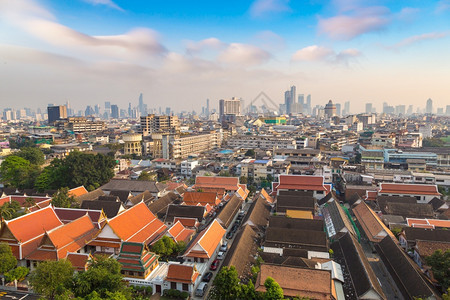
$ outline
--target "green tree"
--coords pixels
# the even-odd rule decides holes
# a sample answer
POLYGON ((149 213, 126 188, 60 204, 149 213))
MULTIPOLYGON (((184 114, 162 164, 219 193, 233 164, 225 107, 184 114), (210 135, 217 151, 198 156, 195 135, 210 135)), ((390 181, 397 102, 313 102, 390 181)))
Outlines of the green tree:
POLYGON ((18 156, 14 155, 8 155, 4 160, 0 166, 0 176, 3 183, 7 186, 11 186, 19 188, 27 188, 30 180, 29 176, 33 168, 28 160, 18 156))
POLYGON ((1 275, 6 273, 12 269, 17 265, 17 261, 13 254, 10 246, 6 243, 1 242, 3 243, 0 243, 0 271, 1 275))
POLYGON ((264 294, 264 300, 275 300, 284 299, 284 296, 283 291, 279 284, 271 277, 267 277, 264 283, 265 289, 266 287, 266 291, 264 294))
POLYGON ((66 260, 61 260, 57 261, 46 261, 39 263, 36 269, 31 274, 30 279, 30 283, 34 291, 39 294, 50 300, 57 299, 58 296, 67 295, 72 281, 73 273, 73 269, 71 263, 66 260))
POLYGON ((16 155, 23 158, 27 160, 32 164, 37 165, 41 165, 45 162, 45 158, 44 154, 39 148, 35 147, 23 147, 16 155))
POLYGON ((255 151, 253 149, 249 149, 249 151, 248 149, 244 155, 246 156, 249 156, 253 158, 255 157, 255 151))
POLYGON ((21 206, 19 202, 18 202, 14 200, 13 201, 4 203, 0 208, 0 215, 6 220, 10 220, 25 214, 25 213, 21 206))
POLYGON ((217 275, 214 280, 212 288, 210 293, 211 299, 222 300, 226 300, 237 299, 241 292, 241 288, 239 284, 238 274, 234 266, 228 267, 229 266, 224 266, 217 275))
POLYGON ((167 236, 164 236, 156 242, 152 247, 152 251, 153 251, 161 256, 166 258, 176 252, 176 248, 177 246, 173 239, 167 236))
POLYGON ((443 291, 446 291, 450 286, 450 250, 443 251, 439 249, 439 250, 435 251, 431 256, 426 257, 426 263, 430 266, 434 276, 437 281, 441 284, 443 291))
POLYGON ((56 207, 69 208, 75 206, 77 203, 74 197, 73 196, 69 196, 68 191, 70 190, 67 188, 60 188, 57 192, 52 198, 51 204, 56 207))
POLYGON ((121 264, 112 258, 108 258, 104 256, 97 256, 87 271, 82 273, 77 273, 73 281, 73 292, 76 297, 85 297, 88 299, 129 299, 130 295, 130 292, 127 288, 121 273, 121 264), (95 295, 94 292, 101 298, 91 298, 95 295), (112 298, 108 298, 112 295, 116 295, 112 298))
POLYGON ((20 281, 24 280, 27 275, 28 275, 29 271, 28 267, 20 266, 16 268, 11 270, 11 271, 5 273, 5 277, 6 281, 11 282, 15 280, 20 281))
POLYGON ((240 299, 248 300, 261 299, 261 297, 260 293, 256 292, 255 287, 252 281, 248 281, 250 282, 246 285, 240 285, 241 289, 240 293, 239 298, 240 299))
POLYGON ((184 241, 180 241, 176 243, 175 250, 174 252, 177 254, 181 254, 182 253, 186 250, 187 246, 185 242, 184 241))
POLYGON ((28 196, 25 200, 25 204, 27 208, 28 206, 28 208, 34 206, 36 203, 34 199, 35 198, 29 197, 28 196))
POLYGON ((138 178, 138 180, 145 181, 152 181, 154 178, 154 176, 150 174, 150 173, 146 171, 142 171, 138 178))

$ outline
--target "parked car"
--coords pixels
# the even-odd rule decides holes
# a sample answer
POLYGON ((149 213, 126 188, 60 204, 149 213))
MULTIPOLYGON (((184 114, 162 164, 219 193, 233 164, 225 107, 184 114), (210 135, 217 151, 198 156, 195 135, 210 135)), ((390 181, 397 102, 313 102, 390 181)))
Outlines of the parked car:
POLYGON ((217 257, 215 257, 219 260, 223 260, 225 256, 225 253, 221 251, 219 251, 217 257))
POLYGON ((232 228, 231 227, 231 232, 235 233, 238 229, 239 228, 239 224, 235 223, 234 224, 232 228))
POLYGON ((228 249, 228 242, 226 241, 224 241, 221 246, 219 250, 223 252, 226 252, 228 249))
POLYGON ((210 270, 217 270, 218 267, 220 263, 221 262, 217 259, 216 259, 211 263, 210 268, 210 270))
POLYGON ((237 220, 242 220, 244 218, 245 214, 244 212, 240 212, 237 217, 237 220))
POLYGON ((205 274, 202 279, 203 282, 208 282, 212 279, 213 275, 213 273, 212 272, 209 272, 205 273, 205 274))
POLYGON ((227 239, 232 239, 234 234, 234 232, 233 231, 229 231, 226 236, 227 239))
POLYGON ((207 283, 205 282, 201 282, 198 286, 195 292, 195 296, 199 297, 203 297, 207 289, 207 283))

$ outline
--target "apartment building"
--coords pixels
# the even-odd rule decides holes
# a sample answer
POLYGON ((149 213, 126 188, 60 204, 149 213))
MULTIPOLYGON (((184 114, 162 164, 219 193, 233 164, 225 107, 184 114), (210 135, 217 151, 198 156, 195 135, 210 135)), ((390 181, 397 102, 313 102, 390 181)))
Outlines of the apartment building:
POLYGON ((270 150, 278 148, 291 149, 296 149, 296 140, 291 137, 272 136, 260 135, 238 135, 227 141, 228 146, 235 148, 254 149, 270 150))
POLYGON ((172 116, 160 115, 148 114, 150 115, 140 117, 140 126, 138 132, 145 136, 151 135, 152 133, 159 132, 163 132, 176 133, 180 131, 180 128, 178 116, 172 116))

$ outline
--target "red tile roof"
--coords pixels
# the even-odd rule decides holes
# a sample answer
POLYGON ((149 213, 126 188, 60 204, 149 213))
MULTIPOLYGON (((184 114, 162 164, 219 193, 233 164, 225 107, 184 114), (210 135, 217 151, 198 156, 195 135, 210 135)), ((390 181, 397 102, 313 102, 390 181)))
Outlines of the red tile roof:
POLYGON ((273 190, 284 189, 306 190, 313 191, 325 191, 329 192, 329 187, 327 188, 324 183, 324 177, 322 176, 297 175, 279 175, 279 182, 273 182, 273 190))
POLYGON ((177 221, 167 232, 168 235, 173 238, 175 242, 177 242, 182 241, 186 243, 190 241, 191 237, 195 234, 195 230, 185 228, 180 221, 177 221))
POLYGON ((88 214, 92 221, 94 225, 100 228, 100 224, 105 221, 106 221, 106 216, 103 212, 102 210, 90 210, 86 209, 68 208, 61 208, 55 207, 54 209, 56 214, 63 223, 68 223, 81 217, 87 214, 88 214))
POLYGON ((192 243, 190 247, 185 252, 184 256, 189 257, 211 258, 218 246, 226 232, 226 230, 221 226, 217 220, 214 220, 209 227, 202 231, 196 238, 192 243))
POLYGON ((218 205, 221 201, 217 198, 217 193, 213 192, 195 192, 189 191, 184 193, 183 201, 187 204, 194 204, 199 203, 202 205, 210 204, 210 205, 214 206, 218 205))
POLYGON ((222 188, 226 190, 236 191, 239 187, 239 178, 235 177, 205 176, 198 176, 197 175, 196 180, 194 187, 197 188, 222 188))
POLYGON ((93 258, 89 253, 67 253, 67 255, 66 259, 71 262, 72 265, 76 271, 86 271, 90 260, 94 259, 93 258))
POLYGON ((179 282, 184 283, 191 284, 195 283, 196 279, 198 278, 199 274, 193 266, 176 264, 170 264, 168 268, 168 272, 165 280, 167 281, 174 282, 179 282))
POLYGON ((167 226, 162 222, 150 211, 145 203, 142 202, 132 207, 113 218, 108 221, 109 225, 122 241, 125 241, 149 244, 164 232, 167 230, 167 226))
POLYGON ((424 195, 433 195, 440 196, 442 195, 438 192, 437 185, 415 184, 408 184, 388 183, 380 183, 380 193, 393 194, 401 194, 424 195))
POLYGON ((195 218, 191 218, 175 217, 173 223, 179 222, 185 227, 198 227, 198 220, 195 218))
POLYGON ((430 219, 429 219, 408 218, 406 220, 409 227, 413 227, 434 228, 439 227, 446 228, 450 228, 450 220, 430 219))

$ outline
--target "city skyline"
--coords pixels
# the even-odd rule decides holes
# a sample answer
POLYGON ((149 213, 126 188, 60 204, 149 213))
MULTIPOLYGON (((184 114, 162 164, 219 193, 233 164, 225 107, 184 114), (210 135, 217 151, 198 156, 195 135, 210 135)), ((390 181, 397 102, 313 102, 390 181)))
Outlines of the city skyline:
POLYGON ((448 49, 450 45, 450 1, 414 1, 402 2, 372 1, 363 3, 359 1, 315 1, 305 4, 290 1, 262 0, 242 2, 234 1, 226 6, 218 3, 200 2, 193 4, 174 1, 166 4, 140 4, 123 1, 91 0, 62 3, 55 1, 30 1, 20 0, 0 2, 0 31, 4 32, 0 48, 2 84, 0 90, 3 107, 46 107, 47 103, 64 104, 68 99, 74 107, 85 107, 90 104, 108 101, 125 109, 130 102, 137 106, 140 92, 144 93, 144 103, 149 107, 172 107, 180 110, 200 110, 207 98, 211 100, 211 108, 218 108, 219 99, 243 98, 248 104, 259 92, 264 91, 277 103, 284 103, 284 92, 292 85, 297 86, 297 94, 312 94, 312 105, 325 105, 330 99, 343 105, 349 100, 353 112, 364 112, 366 103, 371 103, 381 113, 384 101, 393 106, 405 104, 423 108, 428 98, 433 99, 434 108, 443 107, 449 102, 450 88, 447 83, 450 74, 448 49))

